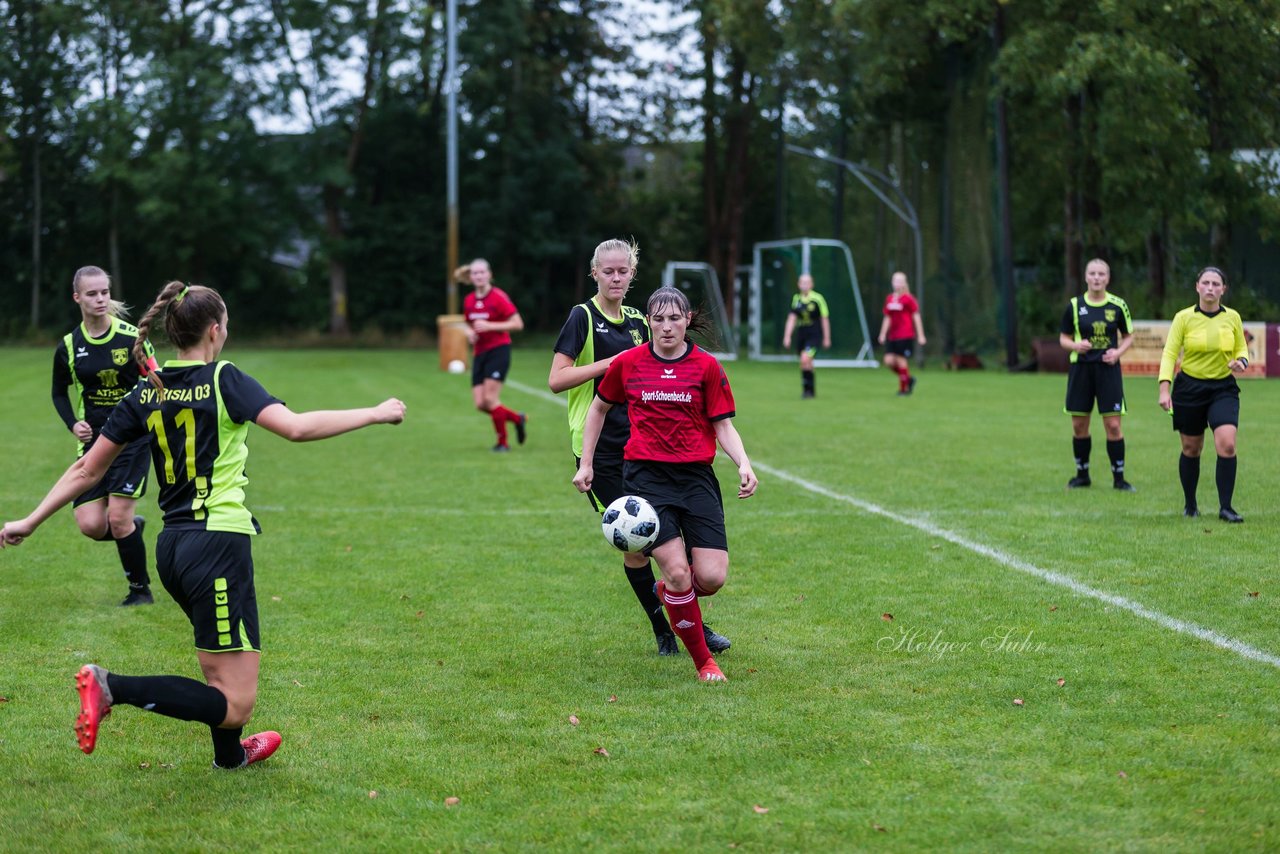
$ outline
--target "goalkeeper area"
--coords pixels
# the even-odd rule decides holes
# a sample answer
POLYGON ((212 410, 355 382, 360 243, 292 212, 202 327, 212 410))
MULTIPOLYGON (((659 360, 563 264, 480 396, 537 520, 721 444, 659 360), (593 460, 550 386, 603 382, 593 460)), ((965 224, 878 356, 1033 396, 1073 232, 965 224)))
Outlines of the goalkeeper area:
POLYGON ((831 347, 821 351, 814 364, 819 367, 877 367, 865 311, 861 298, 852 254, 847 244, 837 240, 808 238, 757 243, 754 247, 748 298, 749 333, 748 354, 752 360, 775 361, 793 360, 796 355, 783 349, 782 337, 799 276, 807 271, 813 278, 815 291, 825 298, 830 313, 831 347))

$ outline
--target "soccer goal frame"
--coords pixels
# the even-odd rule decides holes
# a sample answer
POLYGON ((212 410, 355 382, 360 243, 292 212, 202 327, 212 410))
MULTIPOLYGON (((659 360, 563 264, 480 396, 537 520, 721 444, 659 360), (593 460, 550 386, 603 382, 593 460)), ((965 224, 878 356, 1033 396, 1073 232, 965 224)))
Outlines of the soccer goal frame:
POLYGON ((752 360, 781 362, 795 360, 794 354, 763 353, 761 337, 763 293, 762 276, 762 254, 765 250, 799 248, 801 253, 800 273, 810 273, 811 251, 815 246, 837 249, 843 254, 847 267, 854 304, 857 310, 857 321, 864 339, 854 358, 817 358, 814 363, 817 367, 845 367, 874 368, 879 366, 872 347, 872 340, 861 296, 851 250, 843 241, 817 238, 798 238, 786 240, 760 242, 753 245, 753 261, 750 273, 748 356, 752 360))
POLYGON ((719 347, 714 350, 708 347, 707 351, 722 361, 735 361, 738 357, 737 335, 726 309, 716 271, 712 266, 704 262, 670 261, 663 268, 661 283, 665 287, 675 287, 689 295, 690 288, 681 284, 676 275, 681 272, 696 274, 705 278, 706 287, 700 301, 696 294, 689 297, 694 309, 703 307, 714 315, 713 322, 720 340, 719 347))

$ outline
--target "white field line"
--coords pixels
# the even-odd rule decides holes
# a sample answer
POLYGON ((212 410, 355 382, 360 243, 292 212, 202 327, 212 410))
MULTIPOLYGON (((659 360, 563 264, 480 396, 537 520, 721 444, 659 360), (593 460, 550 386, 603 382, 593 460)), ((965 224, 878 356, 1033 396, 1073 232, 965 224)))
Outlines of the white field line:
MULTIPOLYGON (((874 503, 841 493, 759 461, 753 461, 753 468, 820 496, 856 507, 864 511, 915 529, 928 535, 940 538, 1013 569, 1070 591, 1080 596, 1097 600, 1152 622, 1168 630, 1200 639, 1249 660, 1280 668, 1280 656, 1258 648, 1215 631, 1162 613, 1133 600, 1092 587, 1061 573, 1045 569, 995 548, 975 541, 922 520, 914 519, 894 513, 874 503)), ((509 381, 510 386, 520 391, 552 400, 566 406, 564 399, 544 391, 509 381)))

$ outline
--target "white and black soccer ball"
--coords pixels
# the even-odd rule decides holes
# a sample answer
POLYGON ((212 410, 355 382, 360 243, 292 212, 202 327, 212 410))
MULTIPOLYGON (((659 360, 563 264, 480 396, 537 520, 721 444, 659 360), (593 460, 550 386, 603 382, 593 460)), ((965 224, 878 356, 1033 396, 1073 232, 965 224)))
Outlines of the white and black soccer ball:
POLYGON ((642 497, 631 495, 619 497, 607 507, 602 518, 602 528, 605 539, 613 546, 624 552, 640 552, 652 545, 657 539, 659 532, 659 520, 656 512, 650 503, 642 497))

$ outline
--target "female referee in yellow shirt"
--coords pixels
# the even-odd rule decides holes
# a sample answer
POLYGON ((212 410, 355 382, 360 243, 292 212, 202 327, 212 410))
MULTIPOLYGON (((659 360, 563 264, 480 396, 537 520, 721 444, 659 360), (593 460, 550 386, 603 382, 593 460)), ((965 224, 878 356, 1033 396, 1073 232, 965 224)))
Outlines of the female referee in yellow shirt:
POLYGON ((1226 287, 1224 274, 1216 267, 1205 267, 1197 277, 1198 304, 1181 311, 1175 316, 1163 352, 1159 374, 1159 405, 1173 416, 1173 426, 1181 435, 1180 478, 1185 498, 1184 516, 1199 516, 1196 494, 1206 427, 1212 428, 1217 459, 1216 478, 1220 505, 1219 518, 1230 523, 1242 523, 1244 518, 1231 507, 1237 471, 1236 439, 1239 417, 1239 389, 1233 373, 1241 373, 1248 367, 1247 348, 1239 313, 1221 304, 1226 287), (1174 378, 1174 366, 1181 352, 1181 369, 1174 378))

